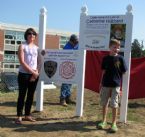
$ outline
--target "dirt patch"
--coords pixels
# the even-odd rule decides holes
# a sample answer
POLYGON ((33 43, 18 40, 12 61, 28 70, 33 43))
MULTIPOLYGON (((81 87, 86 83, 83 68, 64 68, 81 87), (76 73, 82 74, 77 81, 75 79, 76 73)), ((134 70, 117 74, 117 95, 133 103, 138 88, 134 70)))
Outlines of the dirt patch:
MULTIPOLYGON (((98 130, 95 125, 100 121, 102 116, 101 113, 101 108, 99 105, 99 99, 98 94, 85 89, 84 108, 84 113, 83 117, 75 117, 75 113, 76 105, 69 105, 68 107, 64 107, 59 105, 59 87, 55 90, 46 90, 44 93, 44 110, 41 112, 35 112, 35 102, 32 109, 33 113, 32 114, 38 121, 34 123, 25 121, 24 120, 22 125, 15 125, 14 121, 16 117, 16 108, 17 92, 5 93, 0 93, 0 137, 44 137, 42 136, 49 137, 89 137, 87 136, 94 137, 107 137, 105 136, 112 137, 145 137, 145 117, 144 119, 145 111, 145 100, 143 99, 133 100, 129 100, 128 115, 128 121, 126 124, 118 122, 119 131, 115 134, 111 134, 108 132, 111 124, 111 109, 109 112, 108 117, 108 125, 105 130, 98 130)), ((72 97, 74 101, 76 98, 76 90, 74 87, 72 97)), ((119 118, 119 113, 118 116, 119 118)))

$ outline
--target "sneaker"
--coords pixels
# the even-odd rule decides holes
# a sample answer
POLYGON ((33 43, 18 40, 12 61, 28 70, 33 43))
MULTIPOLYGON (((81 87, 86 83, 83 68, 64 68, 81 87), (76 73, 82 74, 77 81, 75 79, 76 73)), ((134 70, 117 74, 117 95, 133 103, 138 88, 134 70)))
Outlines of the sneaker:
POLYGON ((60 105, 65 106, 67 106, 67 104, 65 100, 66 99, 60 99, 60 105))
POLYGON ((116 124, 112 124, 110 131, 112 133, 114 133, 118 131, 117 125, 116 124))
POLYGON ((98 129, 104 129, 107 125, 107 123, 105 122, 100 122, 98 125, 98 129))

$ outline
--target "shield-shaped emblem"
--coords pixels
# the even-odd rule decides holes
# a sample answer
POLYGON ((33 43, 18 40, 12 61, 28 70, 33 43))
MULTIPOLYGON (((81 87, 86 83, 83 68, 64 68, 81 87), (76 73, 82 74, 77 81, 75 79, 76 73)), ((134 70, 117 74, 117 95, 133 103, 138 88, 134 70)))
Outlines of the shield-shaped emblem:
POLYGON ((52 78, 56 72, 57 68, 57 62, 53 61, 45 61, 44 64, 44 68, 46 75, 50 78, 52 78))

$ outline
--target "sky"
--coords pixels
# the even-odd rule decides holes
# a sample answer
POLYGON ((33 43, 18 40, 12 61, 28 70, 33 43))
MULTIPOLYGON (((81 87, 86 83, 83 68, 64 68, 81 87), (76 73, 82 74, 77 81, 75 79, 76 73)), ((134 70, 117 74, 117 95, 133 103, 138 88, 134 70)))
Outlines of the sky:
POLYGON ((133 22, 133 31, 132 40, 134 39, 138 39, 140 43, 143 40, 145 44, 145 15, 144 17, 145 9, 145 0, 0 0, 0 22, 4 23, 20 25, 28 25, 36 27, 40 26, 39 25, 39 19, 40 9, 44 6, 47 10, 47 28, 50 29, 60 30, 64 31, 75 32, 79 32, 79 23, 81 8, 82 6, 87 5, 88 9, 88 14, 91 15, 121 15, 126 13, 126 8, 128 4, 131 4, 133 9, 132 13, 134 17, 133 22))

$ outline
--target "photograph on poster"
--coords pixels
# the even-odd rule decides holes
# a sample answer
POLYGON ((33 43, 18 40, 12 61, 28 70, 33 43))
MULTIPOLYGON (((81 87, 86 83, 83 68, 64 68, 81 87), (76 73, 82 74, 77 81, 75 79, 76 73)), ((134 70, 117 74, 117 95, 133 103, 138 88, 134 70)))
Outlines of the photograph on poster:
POLYGON ((110 38, 110 39, 114 38, 120 41, 121 45, 120 47, 123 48, 125 48, 125 36, 126 28, 126 24, 111 24, 111 29, 110 33, 111 31, 110 38))

